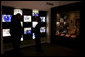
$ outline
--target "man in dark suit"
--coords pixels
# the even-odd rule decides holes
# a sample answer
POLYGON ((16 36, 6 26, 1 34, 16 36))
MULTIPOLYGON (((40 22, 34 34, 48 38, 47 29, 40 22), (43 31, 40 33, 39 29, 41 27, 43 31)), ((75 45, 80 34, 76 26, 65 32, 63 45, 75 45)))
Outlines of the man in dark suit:
POLYGON ((19 14, 12 16, 11 21, 10 31, 11 37, 12 42, 15 53, 19 52, 20 48, 20 45, 21 41, 20 41, 22 34, 22 29, 20 21, 22 18, 23 17, 19 14))

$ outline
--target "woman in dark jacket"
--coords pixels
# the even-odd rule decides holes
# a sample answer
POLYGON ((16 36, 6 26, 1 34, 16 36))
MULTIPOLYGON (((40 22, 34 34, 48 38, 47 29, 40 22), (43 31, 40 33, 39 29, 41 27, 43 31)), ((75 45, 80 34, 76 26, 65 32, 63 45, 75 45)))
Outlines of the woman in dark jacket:
POLYGON ((41 40, 40 42, 41 35, 40 31, 41 23, 41 19, 39 17, 35 17, 35 18, 38 22, 38 23, 35 28, 34 30, 35 34, 35 38, 36 48, 37 51, 41 51, 42 50, 41 47, 41 40))

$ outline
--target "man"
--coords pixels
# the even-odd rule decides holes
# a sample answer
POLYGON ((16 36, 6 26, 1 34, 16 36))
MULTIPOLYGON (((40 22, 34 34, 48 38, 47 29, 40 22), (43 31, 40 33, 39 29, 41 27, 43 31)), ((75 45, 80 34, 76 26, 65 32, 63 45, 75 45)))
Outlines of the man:
POLYGON ((18 14, 14 16, 13 16, 11 20, 12 20, 11 23, 10 30, 11 38, 13 46, 15 53, 19 52, 20 48, 20 45, 21 41, 20 41, 22 34, 22 28, 20 22, 20 21, 22 18, 23 17, 19 14, 18 14))

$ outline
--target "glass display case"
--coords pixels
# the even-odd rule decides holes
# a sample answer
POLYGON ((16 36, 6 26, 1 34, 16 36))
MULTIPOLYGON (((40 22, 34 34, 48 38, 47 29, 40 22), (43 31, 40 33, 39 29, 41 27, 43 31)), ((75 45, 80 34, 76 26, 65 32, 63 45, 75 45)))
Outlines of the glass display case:
POLYGON ((60 12, 59 11, 56 15, 56 35, 58 35, 62 36, 75 38, 78 34, 79 36, 80 29, 79 31, 80 26, 78 25, 80 25, 79 21, 80 17, 80 11, 68 11, 70 12, 65 12, 64 14, 60 12), (64 34, 65 34, 65 35, 64 36, 64 34), (73 36, 70 36, 71 35, 73 36))

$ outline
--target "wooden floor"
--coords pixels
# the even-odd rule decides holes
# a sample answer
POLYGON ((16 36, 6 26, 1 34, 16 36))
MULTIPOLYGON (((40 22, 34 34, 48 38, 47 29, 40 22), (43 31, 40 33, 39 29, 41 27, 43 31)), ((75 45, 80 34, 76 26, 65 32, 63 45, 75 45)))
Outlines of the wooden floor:
MULTIPOLYGON (((22 48, 20 54, 17 54, 17 55, 22 56, 85 56, 85 55, 81 50, 75 49, 68 47, 60 45, 54 45, 42 44, 42 47, 43 51, 41 52, 37 52, 35 48, 35 46, 28 47, 24 48, 22 48)), ((4 56, 16 56, 16 55, 13 51, 6 51, 4 56)))

